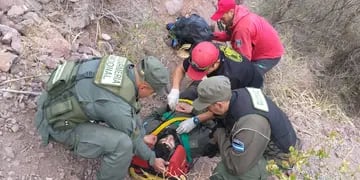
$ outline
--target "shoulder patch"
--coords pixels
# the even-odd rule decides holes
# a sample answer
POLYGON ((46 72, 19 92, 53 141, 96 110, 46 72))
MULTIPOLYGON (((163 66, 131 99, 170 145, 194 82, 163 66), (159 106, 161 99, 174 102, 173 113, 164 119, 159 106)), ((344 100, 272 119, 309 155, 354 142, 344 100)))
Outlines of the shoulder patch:
POLYGON ((241 47, 242 43, 243 42, 239 39, 236 39, 235 42, 236 47, 239 48, 241 47))
POLYGON ((237 153, 241 153, 245 152, 245 146, 243 142, 238 139, 233 139, 232 142, 232 147, 233 151, 235 151, 237 153))
POLYGON ((255 109, 260 110, 265 112, 269 112, 269 110, 267 102, 265 97, 261 89, 248 87, 246 88, 250 95, 252 102, 253 105, 255 109))

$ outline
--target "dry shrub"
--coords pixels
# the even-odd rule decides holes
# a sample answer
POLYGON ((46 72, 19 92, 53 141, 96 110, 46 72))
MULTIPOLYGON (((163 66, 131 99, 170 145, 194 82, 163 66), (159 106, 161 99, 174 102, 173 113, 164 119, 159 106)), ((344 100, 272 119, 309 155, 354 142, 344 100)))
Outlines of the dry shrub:
POLYGON ((359 115, 360 99, 360 87, 359 89, 360 78, 359 74, 360 70, 360 1, 348 0, 321 0, 317 1, 309 0, 298 1, 294 0, 284 0, 268 1, 262 0, 256 8, 256 10, 266 17, 278 28, 281 33, 290 29, 293 31, 292 38, 292 46, 305 56, 312 60, 309 64, 311 69, 317 77, 318 84, 318 88, 328 93, 335 94, 342 100, 341 106, 351 115, 359 115))

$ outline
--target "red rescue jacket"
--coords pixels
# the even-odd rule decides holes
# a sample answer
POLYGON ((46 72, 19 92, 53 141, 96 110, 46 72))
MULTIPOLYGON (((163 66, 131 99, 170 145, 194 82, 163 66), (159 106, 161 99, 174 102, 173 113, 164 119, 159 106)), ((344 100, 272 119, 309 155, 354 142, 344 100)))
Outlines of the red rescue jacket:
POLYGON ((229 28, 230 34, 225 33, 227 32, 214 32, 214 40, 221 41, 231 41, 232 48, 246 57, 251 61, 266 59, 272 59, 279 58, 284 54, 284 49, 277 32, 271 24, 267 20, 260 16, 256 14, 251 12, 245 7, 241 5, 237 5, 235 8, 233 23, 232 27, 229 28))

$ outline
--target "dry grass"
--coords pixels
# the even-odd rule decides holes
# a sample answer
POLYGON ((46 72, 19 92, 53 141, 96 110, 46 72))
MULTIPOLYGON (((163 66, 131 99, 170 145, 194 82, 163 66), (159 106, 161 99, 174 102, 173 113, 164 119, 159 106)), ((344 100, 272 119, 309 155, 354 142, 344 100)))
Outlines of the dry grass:
MULTIPOLYGON (((341 173, 339 169, 344 168, 349 162, 351 168, 347 167, 349 172, 355 171, 358 163, 354 158, 354 147, 359 147, 359 141, 348 132, 357 132, 356 128, 353 123, 352 119, 346 115, 339 102, 340 97, 323 88, 320 87, 318 77, 311 71, 312 57, 305 55, 293 47, 293 29, 282 29, 282 40, 286 47, 286 54, 277 66, 267 74, 265 85, 265 93, 271 97, 288 115, 304 144, 303 149, 304 151, 325 149, 323 150, 330 155, 330 159, 320 160, 314 156, 310 158, 310 165, 303 171, 313 176, 321 177, 326 179, 331 177, 346 178, 351 176, 350 173, 341 173), (336 134, 336 138, 333 138, 334 134, 336 134)), ((304 174, 298 174, 298 177, 304 177, 304 174)))
POLYGON ((360 35, 358 30, 360 26, 359 22, 360 2, 349 0, 341 0, 337 1, 331 0, 326 0, 316 1, 306 0, 301 2, 292 0, 278 0, 271 3, 262 2, 257 9, 267 16, 273 22, 280 27, 285 26, 290 26, 294 31, 291 37, 294 42, 293 47, 299 48, 299 52, 306 55, 310 53, 312 57, 307 62, 316 67, 309 67, 315 74, 319 89, 322 89, 323 93, 336 94, 335 103, 339 104, 339 107, 345 111, 348 116, 357 117, 359 114, 359 96, 360 90, 358 85, 360 81, 359 75, 360 67, 359 59, 360 55, 359 43, 360 35))
MULTIPOLYGON (((328 161, 312 161, 313 165, 307 171, 313 174, 327 174, 327 177, 340 177, 338 169, 345 160, 352 163, 356 161, 359 144, 351 119, 344 112, 339 104, 341 96, 332 94, 333 90, 325 85, 344 79, 344 74, 339 73, 334 76, 327 76, 323 71, 327 69, 324 64, 316 60, 329 59, 333 56, 333 48, 321 44, 313 47, 315 51, 322 52, 322 56, 317 58, 312 54, 308 57, 299 47, 294 37, 297 32, 284 23, 278 25, 281 30, 282 39, 286 47, 286 54, 277 66, 267 74, 265 85, 265 92, 287 113, 299 135, 304 140, 304 150, 325 148, 331 155, 331 161, 327 167, 328 161), (327 78, 327 81, 322 81, 318 78, 327 78), (336 138, 331 138, 333 134, 337 134, 336 138)), ((150 8, 143 9, 138 6, 151 7, 151 2, 138 0, 134 1, 129 0, 112 3, 102 0, 96 0, 93 5, 96 17, 93 26, 89 27, 97 37, 103 32, 108 33, 113 37, 114 53, 125 56, 135 61, 146 55, 154 55, 160 58, 167 67, 179 60, 165 44, 162 39, 166 34, 163 22, 159 22, 159 18, 151 16, 150 8)), ((201 158, 188 175, 188 179, 207 179, 219 159, 201 158)), ((28 58, 36 62, 36 54, 42 48, 31 46, 30 41, 25 50, 28 58)), ((144 107, 147 113, 160 102, 165 102, 164 97, 151 102, 152 106, 144 107)), ((64 32, 68 32, 69 41, 72 42, 79 32, 69 29, 64 32)), ((342 92, 346 92, 351 87, 343 86, 342 92)), ((252 1, 248 3, 256 7, 252 1)), ((356 168, 357 164, 350 164, 356 168)))

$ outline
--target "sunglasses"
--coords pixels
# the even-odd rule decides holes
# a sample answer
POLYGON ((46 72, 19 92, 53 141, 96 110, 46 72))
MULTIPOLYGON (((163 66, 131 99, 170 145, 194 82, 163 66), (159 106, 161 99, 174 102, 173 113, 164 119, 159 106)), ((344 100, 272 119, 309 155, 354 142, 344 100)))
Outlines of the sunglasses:
POLYGON ((201 67, 197 64, 190 59, 192 58, 188 58, 188 61, 190 65, 195 71, 199 72, 203 72, 209 69, 210 65, 205 67, 201 67))
MULTIPOLYGON (((188 61, 190 65, 195 71, 199 72, 203 72, 208 70, 211 66, 212 65, 216 62, 216 61, 213 63, 205 67, 200 67, 199 65, 192 61, 191 52, 190 54, 190 58, 189 56, 188 61)), ((221 58, 221 53, 219 53, 218 60, 221 58)))

